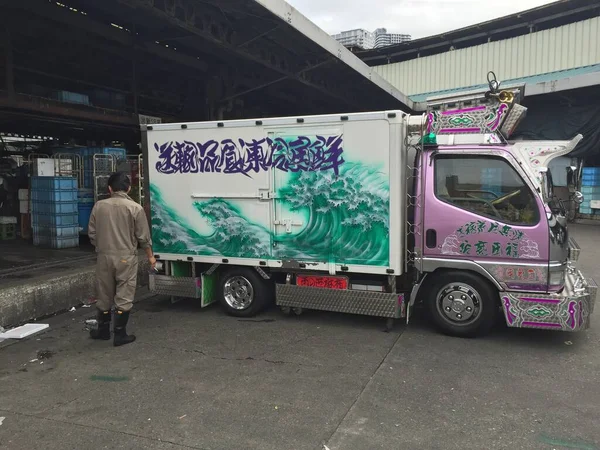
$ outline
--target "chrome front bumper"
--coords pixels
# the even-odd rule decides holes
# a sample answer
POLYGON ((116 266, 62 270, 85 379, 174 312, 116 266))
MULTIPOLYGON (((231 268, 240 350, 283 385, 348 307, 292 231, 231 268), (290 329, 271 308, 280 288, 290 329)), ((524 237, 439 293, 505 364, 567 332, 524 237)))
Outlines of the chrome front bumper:
POLYGON ((597 286, 593 278, 587 278, 576 268, 570 266, 566 269, 565 280, 565 287, 560 294, 520 293, 501 292, 502 309, 508 326, 513 327, 560 330, 565 331, 579 331, 590 327, 590 317, 593 311, 596 297, 597 286))

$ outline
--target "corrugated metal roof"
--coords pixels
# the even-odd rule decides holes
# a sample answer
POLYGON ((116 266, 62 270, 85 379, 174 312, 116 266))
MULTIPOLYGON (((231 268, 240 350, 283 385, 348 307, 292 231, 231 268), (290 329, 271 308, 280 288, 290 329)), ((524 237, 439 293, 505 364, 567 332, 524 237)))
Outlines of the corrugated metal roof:
POLYGON ((600 2, 587 0, 560 0, 542 6, 455 30, 445 32, 434 36, 430 36, 391 46, 361 52, 357 55, 371 66, 378 66, 446 52, 451 45, 459 49, 476 46, 490 41, 499 41, 519 36, 530 34, 532 30, 541 31, 585 20, 600 15, 600 2))
MULTIPOLYGON (((558 81, 577 76, 595 73, 600 73, 600 64, 585 66, 576 68, 552 72, 537 75, 506 80, 502 80, 502 86, 521 84, 534 84, 558 81)), ((418 103, 425 102, 427 98, 453 94, 474 90, 485 89, 488 84, 480 84, 454 89, 444 90, 420 94, 412 95, 409 97, 413 102, 418 103)))
POLYGON ((458 49, 430 56, 426 56, 397 63, 373 67, 374 71, 380 74, 399 90, 410 96, 424 93, 471 86, 485 81, 488 70, 493 70, 500 79, 512 79, 577 68, 600 63, 600 16, 586 20, 501 41, 495 41, 472 47, 458 49))

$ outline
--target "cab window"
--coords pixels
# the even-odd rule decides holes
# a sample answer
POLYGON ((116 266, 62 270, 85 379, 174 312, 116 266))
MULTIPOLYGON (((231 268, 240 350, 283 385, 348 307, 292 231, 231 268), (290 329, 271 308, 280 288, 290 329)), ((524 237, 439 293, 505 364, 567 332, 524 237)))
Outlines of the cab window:
POLYGON ((540 220, 536 201, 534 195, 514 168, 503 159, 492 157, 462 156, 441 155, 436 158, 435 165, 435 193, 439 199, 465 210, 503 222, 518 225, 535 225, 540 220))

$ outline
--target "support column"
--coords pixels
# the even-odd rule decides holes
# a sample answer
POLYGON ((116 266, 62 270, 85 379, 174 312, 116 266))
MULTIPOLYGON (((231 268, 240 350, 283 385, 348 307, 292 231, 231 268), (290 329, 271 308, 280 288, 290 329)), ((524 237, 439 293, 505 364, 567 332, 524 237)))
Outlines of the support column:
MULTIPOLYGON (((138 114, 138 95, 137 72, 137 56, 135 44, 131 48, 132 71, 131 75, 132 79, 132 86, 133 104, 134 114, 138 114)), ((134 43, 136 39, 135 35, 136 37, 135 24, 132 30, 134 38, 134 43)))

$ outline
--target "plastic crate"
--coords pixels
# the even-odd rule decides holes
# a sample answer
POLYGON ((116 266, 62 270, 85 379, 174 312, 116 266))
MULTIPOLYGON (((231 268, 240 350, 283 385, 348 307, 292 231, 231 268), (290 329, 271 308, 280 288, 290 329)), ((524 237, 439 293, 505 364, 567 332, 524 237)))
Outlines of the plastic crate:
POLYGON ((47 227, 64 226, 79 226, 79 215, 76 213, 71 213, 67 214, 36 214, 32 215, 32 225, 37 226, 47 227))
POLYGON ((47 201, 52 202, 76 202, 78 199, 78 193, 77 189, 72 189, 70 190, 32 190, 31 192, 32 200, 35 202, 47 201))
POLYGON ((11 240, 16 239, 16 237, 17 225, 13 223, 1 223, 0 226, 0 240, 11 240))
POLYGON ((580 206, 579 211, 580 214, 592 214, 594 210, 593 211, 590 207, 586 207, 580 206))
POLYGON ((588 175, 583 175, 582 178, 582 186, 589 186, 591 187, 600 186, 600 174, 596 175, 597 174, 592 174, 588 175))
POLYGON ((600 195, 600 186, 582 186, 581 189, 581 193, 585 195, 585 196, 592 195, 600 195))
POLYGON ((600 167, 584 167, 582 171, 583 176, 588 175, 600 175, 600 167))
POLYGON ((35 176, 31 178, 31 191, 38 190, 54 191, 67 190, 73 190, 78 188, 77 183, 77 179, 74 177, 47 177, 43 176, 41 177, 35 176))
POLYGON ((78 225, 64 226, 39 226, 33 225, 33 232, 34 236, 40 236, 54 238, 70 238, 79 236, 80 229, 78 225))
POLYGON ((82 229, 82 233, 87 233, 88 229, 89 221, 93 207, 93 204, 84 204, 79 204, 79 212, 78 221, 79 225, 82 229))
POLYGON ((63 202, 35 201, 32 202, 32 215, 39 214, 78 214, 78 203, 76 200, 74 201, 63 202))
POLYGON ((79 246, 79 237, 61 238, 54 238, 45 236, 35 235, 34 233, 33 241, 33 245, 38 246, 52 248, 56 249, 75 248, 79 246))
POLYGON ((65 103, 69 103, 86 105, 90 105, 89 97, 88 95, 77 93, 66 91, 60 91, 56 94, 58 101, 65 103))

